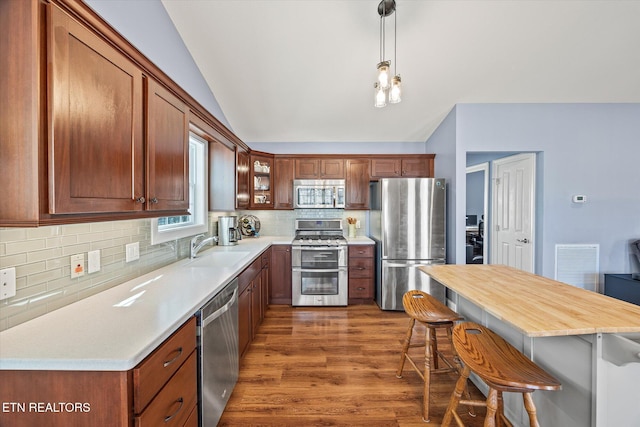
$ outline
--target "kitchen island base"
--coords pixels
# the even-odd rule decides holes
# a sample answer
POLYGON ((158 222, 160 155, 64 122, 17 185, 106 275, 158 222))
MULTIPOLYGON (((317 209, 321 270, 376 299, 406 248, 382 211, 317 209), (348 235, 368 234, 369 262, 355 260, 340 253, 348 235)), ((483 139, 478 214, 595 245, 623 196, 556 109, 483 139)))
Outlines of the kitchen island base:
MULTIPOLYGON (((640 334, 593 334, 540 337, 530 337, 455 292, 449 291, 449 306, 469 321, 473 321, 490 328, 562 383, 562 390, 551 392, 539 391, 533 394, 540 424, 546 426, 581 427, 636 426, 640 417, 640 406, 637 401, 637 384, 640 379, 640 360, 637 355, 640 351, 640 334)), ((519 394, 506 393, 504 397, 505 413, 515 426, 528 426, 529 422, 519 394)), ((472 375, 471 380, 486 395, 489 388, 477 377, 472 375)))

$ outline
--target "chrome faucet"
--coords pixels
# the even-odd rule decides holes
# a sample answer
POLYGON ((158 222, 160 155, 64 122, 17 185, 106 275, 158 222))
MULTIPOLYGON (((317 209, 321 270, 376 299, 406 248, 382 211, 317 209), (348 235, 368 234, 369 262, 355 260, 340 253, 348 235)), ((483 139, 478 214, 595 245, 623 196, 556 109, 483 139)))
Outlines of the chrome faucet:
POLYGON ((203 246, 213 241, 218 242, 218 237, 216 236, 210 237, 203 240, 198 244, 198 240, 204 236, 204 234, 199 234, 192 238, 190 242, 190 257, 191 259, 195 258, 197 254, 203 246))

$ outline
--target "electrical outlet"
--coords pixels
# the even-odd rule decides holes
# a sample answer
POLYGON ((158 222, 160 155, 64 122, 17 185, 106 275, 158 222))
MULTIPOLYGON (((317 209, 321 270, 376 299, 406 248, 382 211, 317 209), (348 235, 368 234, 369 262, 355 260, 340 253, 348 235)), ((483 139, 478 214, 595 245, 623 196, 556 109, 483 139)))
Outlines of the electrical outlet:
POLYGON ((139 242, 135 242, 126 245, 126 263, 131 262, 139 259, 140 255, 139 254, 139 242))
POLYGON ((75 278, 83 276, 85 274, 84 261, 84 254, 71 255, 70 260, 71 274, 71 278, 75 278))
POLYGON ((100 260, 100 250, 96 250, 88 252, 88 265, 87 270, 89 274, 99 271, 101 269, 100 260))
POLYGON ((12 297, 16 295, 16 274, 15 267, 11 267, 0 270, 0 300, 12 297))
POLYGON ((357 220, 355 225, 356 229, 360 229, 361 227, 361 225, 360 220, 357 220))

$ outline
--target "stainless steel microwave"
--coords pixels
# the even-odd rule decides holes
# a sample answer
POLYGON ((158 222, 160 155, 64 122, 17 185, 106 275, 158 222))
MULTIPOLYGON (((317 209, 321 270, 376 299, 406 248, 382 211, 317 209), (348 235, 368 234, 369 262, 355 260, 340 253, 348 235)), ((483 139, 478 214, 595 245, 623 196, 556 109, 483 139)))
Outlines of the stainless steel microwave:
POLYGON ((345 208, 345 180, 339 179, 337 180, 294 180, 294 208, 345 208))

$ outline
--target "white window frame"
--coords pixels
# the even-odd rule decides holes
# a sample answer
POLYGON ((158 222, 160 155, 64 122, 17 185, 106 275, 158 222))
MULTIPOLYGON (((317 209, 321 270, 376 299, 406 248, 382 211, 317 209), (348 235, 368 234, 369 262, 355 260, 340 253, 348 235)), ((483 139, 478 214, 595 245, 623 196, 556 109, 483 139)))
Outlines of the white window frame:
POLYGON ((151 219, 151 244, 153 245, 208 232, 208 142, 204 139, 190 132, 189 137, 189 212, 193 221, 159 227, 157 218, 151 219))

